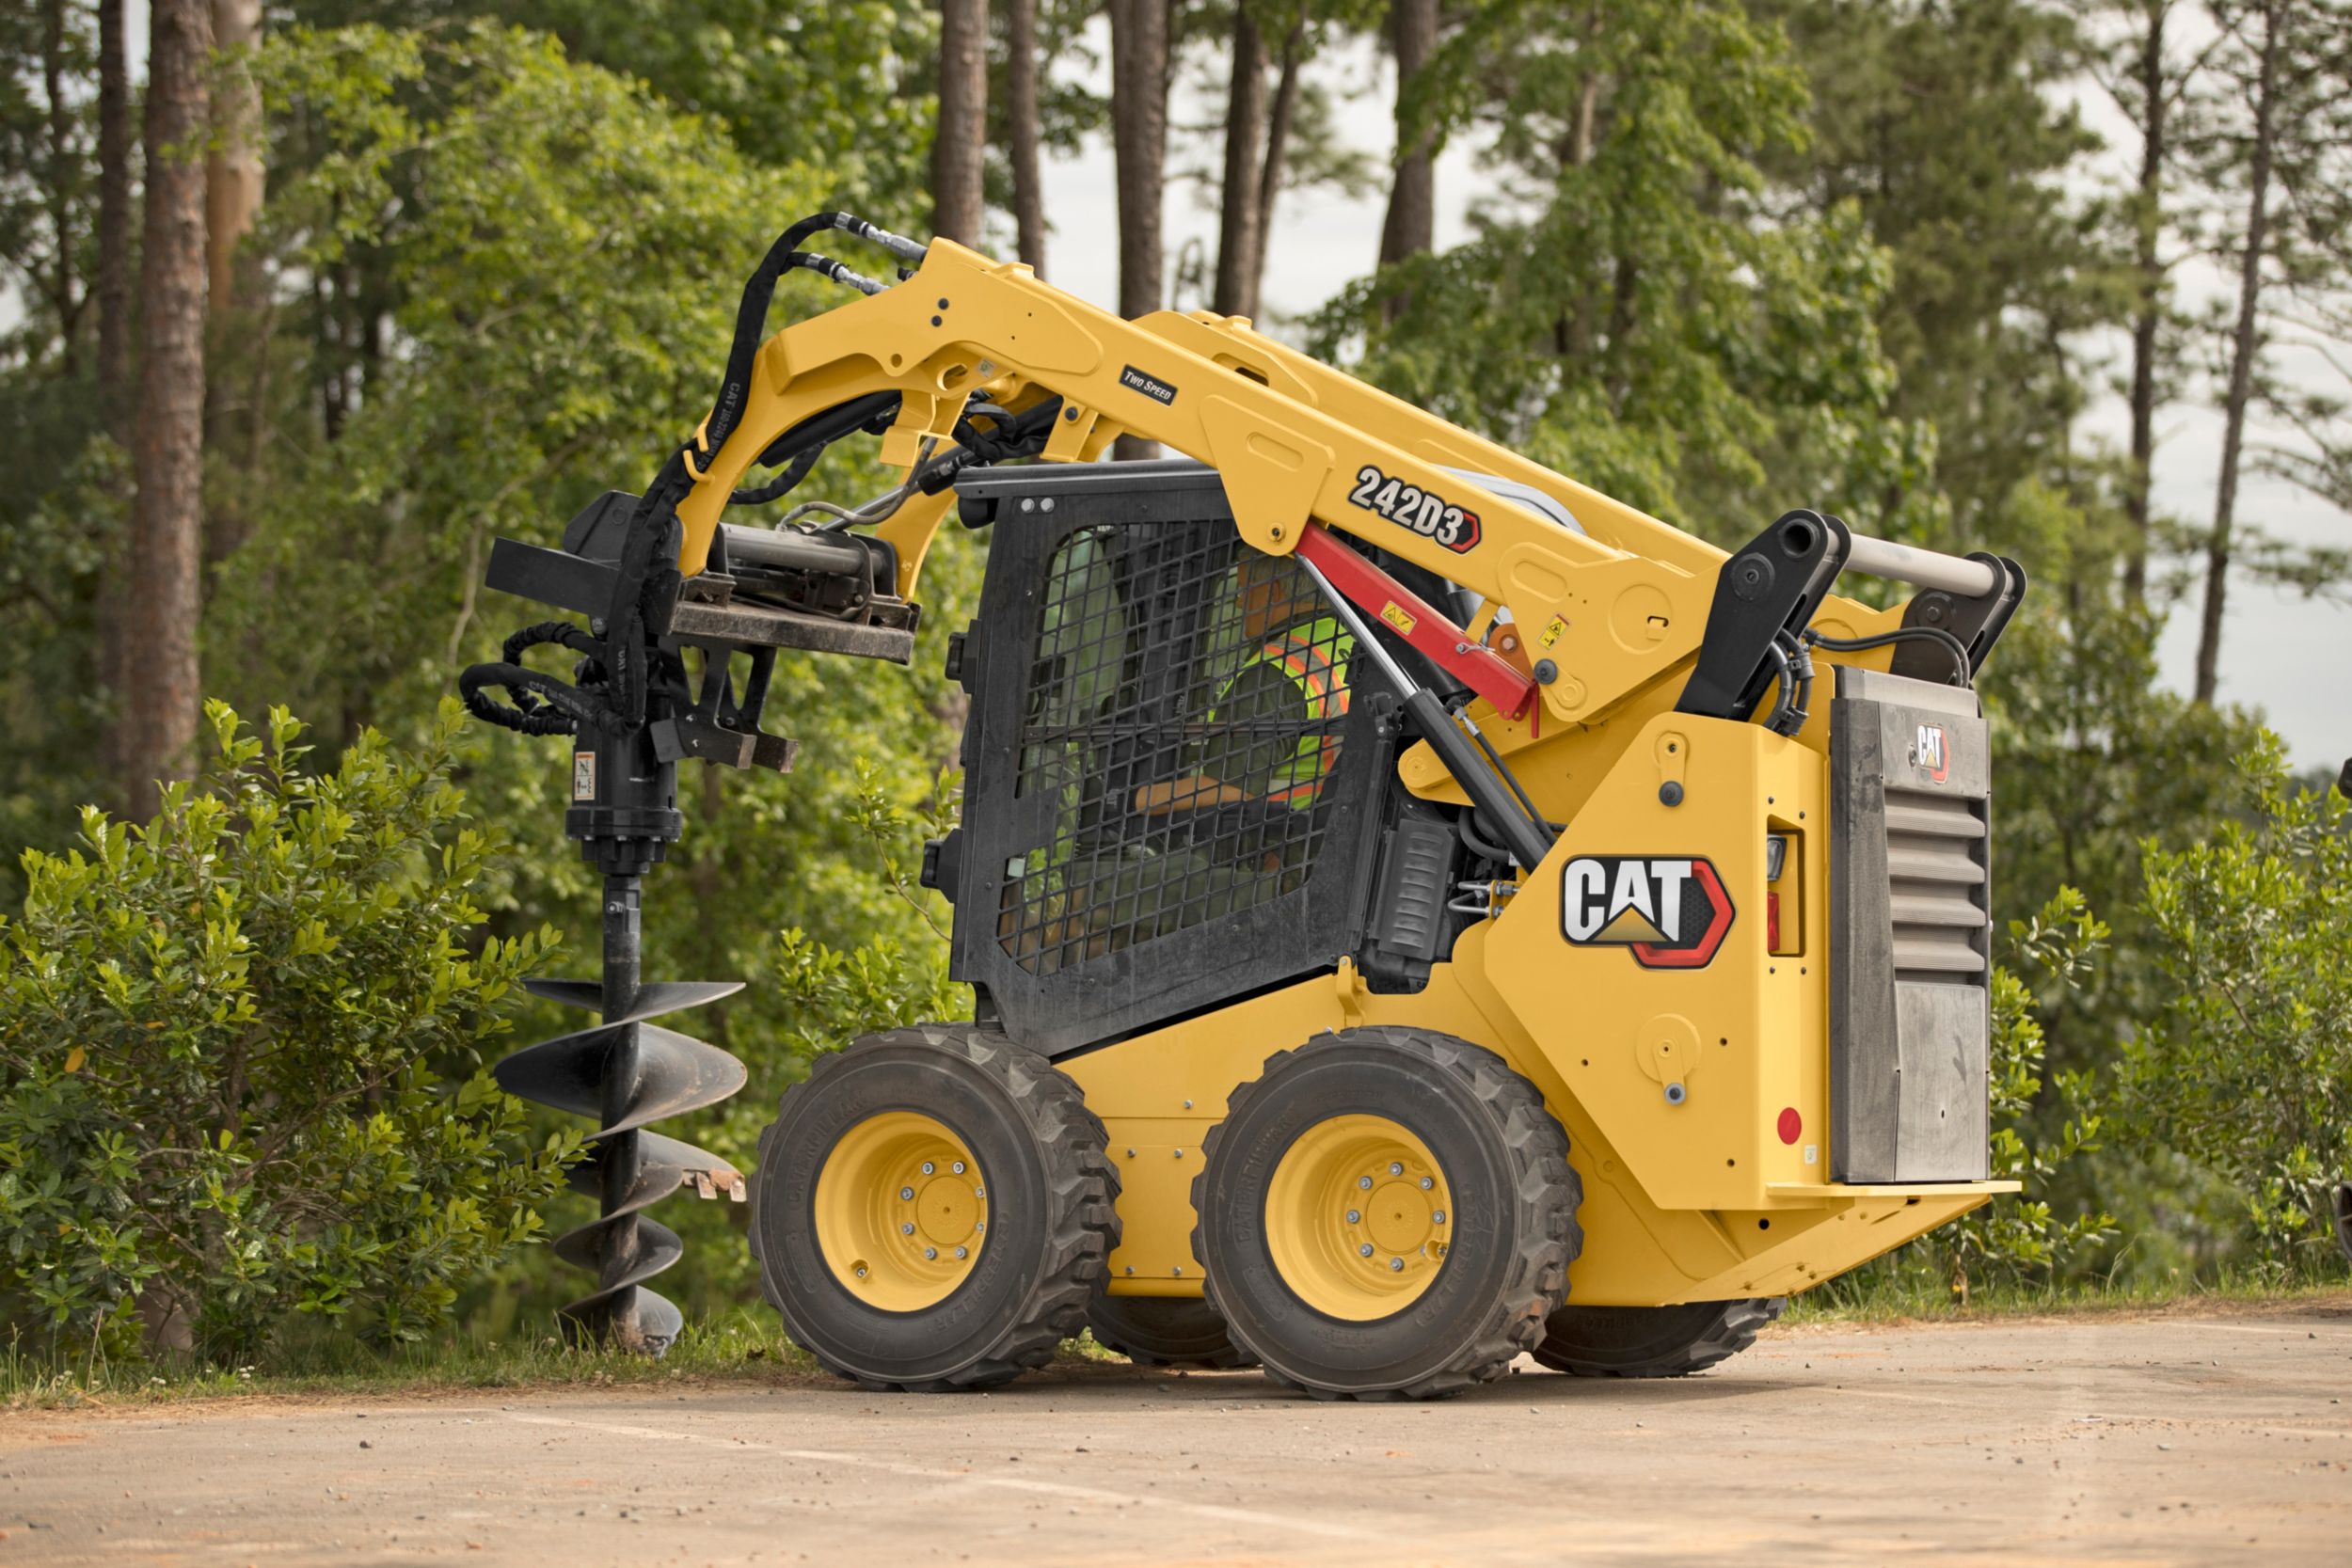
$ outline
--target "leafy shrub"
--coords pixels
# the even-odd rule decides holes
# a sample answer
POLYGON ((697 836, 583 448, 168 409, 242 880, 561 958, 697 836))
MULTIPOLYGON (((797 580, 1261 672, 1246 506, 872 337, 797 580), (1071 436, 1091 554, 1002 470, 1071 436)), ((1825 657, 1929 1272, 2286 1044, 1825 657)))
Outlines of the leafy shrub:
POLYGON ((2092 957, 2108 934, 2077 890, 2063 886, 2034 916, 2010 923, 2010 962, 1994 969, 1991 999, 1991 1176, 2024 1183, 2021 1195, 1996 1199, 1926 1238, 1963 1302, 1972 1284, 2045 1281, 2070 1259, 2102 1244, 2112 1233, 2113 1219, 2101 1212, 2058 1218, 2043 1190, 2062 1168, 2099 1148, 2103 1124, 2090 1070, 2070 1071, 2046 1080, 2046 1042, 2038 997, 2019 972, 2022 967, 2046 976, 2051 984, 2078 985, 2090 972, 2092 957), (2057 1124, 2054 1135, 2036 1138, 2036 1122, 2057 1124), (2053 1091, 2053 1103, 2042 1104, 2044 1087, 2053 1091))
POLYGON ((463 716, 451 703, 419 752, 403 754, 371 731, 346 749, 332 773, 304 772, 300 724, 278 708, 259 739, 222 704, 207 707, 217 757, 199 783, 169 787, 156 819, 140 829, 86 811, 80 849, 24 857, 28 888, 21 918, 0 924, 0 1290, 11 1322, 59 1341, 126 1343, 142 1317, 150 1345, 246 1355, 299 1318, 355 1323, 381 1339, 414 1339, 445 1316, 460 1286, 539 1229, 538 1207, 558 1186, 578 1134, 527 1144, 521 1109, 483 1070, 484 1046, 505 1029, 496 1008, 554 942, 551 931, 469 948, 481 916, 468 889, 502 844, 469 823, 447 769, 463 716))
POLYGON ((2121 1104, 2140 1139, 2175 1149, 2230 1181, 2243 1197, 2249 1225, 2273 1271, 2334 1259, 2328 1217, 2328 1187, 2352 1176, 2352 858, 2351 806, 2337 789, 2291 789, 2281 744, 2267 731, 2238 764, 2252 818, 2226 824, 2212 840, 2177 852, 2149 851, 2143 911, 2160 944, 2156 961, 2173 991, 2164 1014, 2127 1042, 2119 1075, 2121 1104))

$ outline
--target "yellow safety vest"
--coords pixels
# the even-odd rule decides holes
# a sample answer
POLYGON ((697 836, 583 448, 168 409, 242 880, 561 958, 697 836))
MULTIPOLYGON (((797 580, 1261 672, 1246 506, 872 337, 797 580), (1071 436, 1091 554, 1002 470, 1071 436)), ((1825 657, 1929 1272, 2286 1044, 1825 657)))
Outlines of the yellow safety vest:
MULTIPOLYGON (((1352 653, 1352 639, 1334 619, 1321 618, 1294 627, 1268 642, 1227 683, 1227 692, 1252 668, 1266 663, 1280 669, 1299 689, 1308 717, 1319 721, 1343 717, 1349 710, 1348 661, 1352 653)), ((1295 753, 1276 770, 1276 787, 1266 796, 1269 800, 1301 810, 1312 805, 1340 752, 1340 738, 1335 735, 1299 736, 1295 753)))

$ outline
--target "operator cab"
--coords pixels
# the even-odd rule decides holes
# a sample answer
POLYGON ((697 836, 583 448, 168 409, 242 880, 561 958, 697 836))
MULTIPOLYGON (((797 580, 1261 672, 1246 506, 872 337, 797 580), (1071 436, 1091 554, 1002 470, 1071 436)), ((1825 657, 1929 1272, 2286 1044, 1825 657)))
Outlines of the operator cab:
MULTIPOLYGON (((1376 986, 1413 988, 1470 917, 1443 910, 1465 849, 1439 811, 1406 798, 1394 780, 1404 715, 1375 667, 1298 561, 1262 555, 1241 543, 1216 470, 1180 461, 1036 466, 967 475, 958 484, 962 521, 993 531, 978 617, 951 645, 950 673, 972 697, 962 746, 966 782, 961 827, 927 858, 926 875, 957 907, 951 971, 1017 1041, 1058 1055, 1332 967, 1349 954, 1376 986), (1383 883, 1409 884, 1407 930, 1381 913, 1383 883)), ((1407 563, 1383 556, 1379 563, 1434 602, 1457 609, 1466 594, 1407 563)), ((1444 680, 1399 639, 1385 644, 1433 686, 1444 680)))

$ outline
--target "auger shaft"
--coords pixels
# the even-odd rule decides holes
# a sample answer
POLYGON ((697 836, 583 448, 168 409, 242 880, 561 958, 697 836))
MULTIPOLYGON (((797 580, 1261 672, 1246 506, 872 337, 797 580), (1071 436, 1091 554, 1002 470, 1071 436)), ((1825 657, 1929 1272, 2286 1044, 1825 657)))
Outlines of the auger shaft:
MULTIPOLYGON (((633 1130, 612 1134, 603 1141, 601 1214, 610 1222, 599 1288, 612 1291, 605 1315, 625 1339, 636 1338, 638 1289, 625 1282, 640 1261, 643 1234, 638 1215, 627 1206, 643 1172, 642 1134, 633 1130)), ((602 904, 602 1016, 606 1021, 629 1019, 639 1000, 642 960, 641 879, 635 875, 613 875, 605 879, 602 904)), ((639 1089, 642 1038, 637 1023, 621 1023, 610 1048, 604 1070, 603 1124, 610 1127, 628 1121, 639 1089)))

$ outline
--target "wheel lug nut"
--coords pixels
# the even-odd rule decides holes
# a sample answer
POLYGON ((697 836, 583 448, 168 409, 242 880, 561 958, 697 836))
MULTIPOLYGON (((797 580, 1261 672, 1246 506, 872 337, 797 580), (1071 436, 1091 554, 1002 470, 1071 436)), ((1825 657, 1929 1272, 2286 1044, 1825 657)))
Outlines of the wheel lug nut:
POLYGON ((1423 1176, 1419 1182, 1420 1188, 1424 1191, 1431 1190, 1434 1186, 1434 1178, 1423 1176))
POLYGON ((1402 1176, 1404 1169, 1402 1164, 1398 1162, 1391 1162, 1389 1166, 1389 1173, 1393 1176, 1402 1176))
POLYGON ((856 1277, 863 1278, 867 1276, 868 1271, 866 1266, 860 1265, 854 1271, 856 1277))
POLYGON ((924 1250, 924 1255, 927 1260, 935 1260, 937 1257, 937 1248, 927 1246, 924 1250))
POLYGON ((1360 1244, 1359 1250, 1360 1256, 1367 1258, 1373 1257, 1374 1249, 1370 1243, 1360 1244))
POLYGON ((955 1259, 961 1259, 968 1258, 968 1248, 960 1244, 954 1250, 955 1259))
POLYGON ((951 1172, 958 1175, 964 1174, 966 1167, 965 1163, 961 1161, 957 1161, 951 1164, 951 1172))
POLYGON ((1435 1210, 1431 1216, 1433 1224, 1443 1225, 1447 1220, 1447 1215, 1445 1210, 1435 1210))
POLYGON ((1360 1222, 1361 1215, 1359 1210, 1351 1209, 1346 1212, 1346 1223, 1353 1225, 1360 1222))
POLYGON ((1370 1190, 1374 1184, 1372 1177, 1367 1175, 1359 1178, 1358 1185, 1361 1190, 1370 1190))
POLYGON ((921 1174, 928 1175, 935 1174, 935 1165, 933 1162, 926 1161, 920 1165, 921 1174))
POLYGON ((902 1235, 914 1235, 915 1227, 911 1223, 902 1223, 900 1227, 902 1235))
POLYGON ((901 1200, 911 1201, 914 1196, 914 1191, 911 1186, 901 1187, 899 1194, 901 1200))
POLYGON ((1390 1266, 1391 1272, 1402 1272, 1404 1265, 1404 1261, 1401 1257, 1392 1257, 1390 1266))

